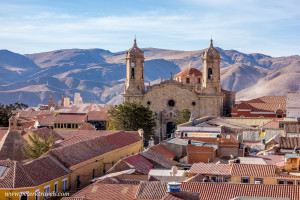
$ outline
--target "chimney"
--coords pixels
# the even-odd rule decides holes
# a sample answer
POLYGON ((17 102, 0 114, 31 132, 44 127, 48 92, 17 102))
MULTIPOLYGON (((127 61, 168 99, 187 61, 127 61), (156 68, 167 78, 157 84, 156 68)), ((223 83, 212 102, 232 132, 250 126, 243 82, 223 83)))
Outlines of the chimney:
POLYGON ((17 125, 17 119, 16 118, 12 116, 9 120, 9 130, 18 130, 17 125))

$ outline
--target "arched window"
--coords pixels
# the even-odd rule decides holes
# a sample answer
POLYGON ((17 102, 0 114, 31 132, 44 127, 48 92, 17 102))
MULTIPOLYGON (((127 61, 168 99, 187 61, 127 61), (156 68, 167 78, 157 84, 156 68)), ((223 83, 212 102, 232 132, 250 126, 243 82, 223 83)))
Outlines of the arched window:
POLYGON ((276 117, 279 118, 283 118, 283 110, 279 109, 276 111, 276 117))
POLYGON ((132 68, 131 73, 131 78, 134 78, 134 68, 132 68))
POLYGON ((211 68, 209 68, 208 71, 208 79, 212 79, 212 75, 213 73, 211 68))

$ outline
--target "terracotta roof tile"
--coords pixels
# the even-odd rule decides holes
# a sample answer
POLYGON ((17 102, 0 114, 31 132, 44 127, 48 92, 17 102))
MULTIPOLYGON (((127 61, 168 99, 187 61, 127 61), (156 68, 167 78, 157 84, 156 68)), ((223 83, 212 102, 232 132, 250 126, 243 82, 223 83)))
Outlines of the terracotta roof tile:
POLYGON ((186 75, 192 76, 190 75, 198 76, 202 76, 202 74, 198 69, 192 68, 188 68, 175 75, 175 77, 184 76, 188 76, 186 75))
POLYGON ((42 126, 48 126, 53 125, 53 120, 54 120, 56 116, 53 114, 49 115, 48 115, 43 118, 39 120, 39 125, 42 126))
POLYGON ((156 199, 158 200, 162 198, 163 198, 167 191, 167 183, 165 182, 158 182, 154 181, 152 182, 141 182, 138 189, 136 196, 136 199, 139 200, 149 200, 147 199, 156 200, 156 199))
POLYGON ((201 163, 196 163, 194 164, 193 164, 189 172, 189 173, 194 174, 203 174, 222 175, 230 175, 231 173, 232 166, 229 164, 219 164, 201 163))
POLYGON ((82 123, 86 121, 86 114, 60 114, 56 116, 55 117, 53 121, 55 123, 82 123))
POLYGON ((166 147, 161 144, 157 144, 159 145, 152 146, 151 149, 155 151, 160 154, 161 154, 166 157, 173 160, 176 156, 173 152, 169 151, 166 147))
POLYGON ((294 200, 300 199, 300 186, 292 185, 278 185, 256 184, 251 184, 219 183, 199 183, 193 182, 195 183, 182 183, 181 188, 182 191, 187 191, 200 193, 200 200, 210 200, 214 199, 223 200, 229 200, 239 196, 256 197, 265 197, 290 198, 294 200))
POLYGON ((162 167, 170 169, 171 167, 176 165, 177 164, 176 162, 171 160, 163 155, 151 149, 147 149, 147 150, 140 153, 140 154, 151 162, 152 161, 162 166, 162 167))
POLYGON ((279 137, 279 147, 283 149, 294 149, 295 147, 300 148, 300 138, 298 137, 279 137))
POLYGON ((266 129, 279 129, 279 121, 275 119, 273 119, 268 122, 260 126, 263 128, 266 129))
POLYGON ((134 135, 124 131, 122 131, 115 134, 110 134, 106 136, 104 136, 105 138, 110 144, 115 145, 119 148, 121 148, 133 143, 137 142, 141 140, 142 139, 134 135))
POLYGON ((65 198, 63 199, 78 198, 83 198, 97 200, 117 200, 115 199, 124 200, 131 200, 135 199, 135 196, 137 192, 139 186, 138 185, 120 184, 103 184, 99 182, 94 183, 88 186, 76 193, 71 197, 65 198))
POLYGON ((42 157, 25 164, 23 164, 23 167, 30 177, 34 180, 35 184, 36 185, 40 185, 63 176, 68 175, 70 171, 64 167, 64 166, 51 156, 45 156, 47 157, 42 157))
POLYGON ((267 163, 265 164, 272 165, 277 165, 277 164, 282 162, 283 160, 284 162, 284 156, 280 155, 253 155, 249 156, 246 157, 250 157, 259 158, 265 159, 263 160, 267 163))
POLYGON ((177 197, 169 193, 164 194, 166 195, 160 200, 184 200, 184 198, 177 197))
POLYGON ((78 139, 83 139, 82 141, 76 142, 75 141, 69 142, 69 145, 65 145, 61 147, 54 149, 50 150, 50 153, 56 157, 64 164, 68 167, 78 164, 82 162, 93 158, 116 149, 123 147, 136 142, 140 141, 141 139, 129 133, 122 131, 118 132, 114 132, 107 134, 103 136, 99 136, 91 138, 83 138, 78 139))
POLYGON ((282 108, 285 112, 286 108, 286 97, 284 96, 265 96, 263 97, 262 97, 254 99, 248 101, 242 102, 236 106, 238 110, 239 109, 249 109, 253 112, 254 111, 258 112, 261 111, 273 112, 277 110, 275 109, 282 108))
POLYGON ((89 111, 88 114, 88 121, 107 121, 108 119, 107 115, 107 111, 89 111))
POLYGON ((148 174, 150 170, 151 169, 153 168, 153 164, 149 162, 149 161, 139 154, 137 154, 124 158, 123 159, 124 161, 133 166, 136 170, 136 171, 141 173, 148 174))
POLYGON ((276 173, 277 166, 273 165, 262 165, 254 164, 256 165, 250 164, 233 164, 232 166, 231 175, 234 176, 238 176, 257 177, 274 177, 276 173))
MULTIPOLYGON (((49 128, 45 127, 41 128, 31 131, 35 134, 36 134, 41 137, 49 137, 51 133, 51 130, 49 128)), ((54 137, 56 141, 59 140, 64 139, 54 131, 53 130, 54 136, 54 137)))

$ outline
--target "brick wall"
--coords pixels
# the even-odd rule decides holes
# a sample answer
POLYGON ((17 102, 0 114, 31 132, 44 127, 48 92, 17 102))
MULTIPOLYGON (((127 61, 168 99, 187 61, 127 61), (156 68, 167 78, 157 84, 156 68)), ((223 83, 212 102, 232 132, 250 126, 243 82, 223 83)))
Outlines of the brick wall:
POLYGON ((189 145, 188 144, 187 149, 188 163, 191 164, 195 163, 202 162, 206 163, 211 162, 215 159, 216 155, 216 150, 212 147, 205 147, 189 145))

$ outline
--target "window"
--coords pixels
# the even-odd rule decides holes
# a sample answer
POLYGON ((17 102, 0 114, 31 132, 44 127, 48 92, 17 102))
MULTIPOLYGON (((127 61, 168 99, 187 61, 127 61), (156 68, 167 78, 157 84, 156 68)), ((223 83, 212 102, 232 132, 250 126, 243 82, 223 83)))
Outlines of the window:
POLYGON ((114 161, 112 161, 112 166, 114 166, 114 161))
POLYGON ((277 184, 285 184, 285 180, 277 180, 277 184))
POLYGON ((103 175, 107 174, 106 173, 106 166, 107 165, 103 164, 103 175))
POLYGON ((62 190, 65 191, 68 189, 68 178, 66 178, 62 180, 62 190))
POLYGON ((29 194, 29 192, 27 191, 23 191, 25 192, 20 192, 19 195, 19 199, 22 200, 28 200, 29 194))
POLYGON ((231 182, 231 178, 229 177, 224 177, 223 180, 223 182, 231 182))
POLYGON ((44 187, 44 200, 46 200, 50 198, 50 185, 48 185, 44 187))
POLYGON ((265 118, 263 116, 259 116, 259 118, 265 118))
POLYGON ((38 197, 40 196, 39 192, 40 194, 39 189, 36 189, 35 192, 35 200, 39 200, 40 198, 38 197))
POLYGON ((294 181, 290 180, 287 180, 286 183, 288 185, 294 185, 294 181))
POLYGON ((147 105, 150 106, 151 104, 151 102, 149 101, 147 101, 147 105))
POLYGON ((134 69, 135 68, 132 68, 131 73, 131 78, 134 78, 134 72, 135 74, 134 69))
POLYGON ((168 101, 168 105, 171 107, 173 107, 175 105, 175 101, 171 99, 171 100, 168 101))
POLYGON ((192 105, 195 106, 196 104, 196 102, 192 102, 192 105))
POLYGON ((81 184, 80 180, 80 176, 77 176, 77 189, 80 189, 80 182, 81 184))
POLYGON ((296 185, 300 185, 300 181, 298 179, 296 182, 296 185))
POLYGON ((186 78, 186 83, 189 84, 190 82, 190 78, 186 78))
POLYGON ((254 183, 258 183, 263 184, 263 178, 254 178, 254 183))
POLYGON ((217 177, 211 177, 211 179, 213 182, 217 182, 217 177))
POLYGON ((197 83, 201 83, 201 79, 199 77, 197 80, 197 83))
POLYGON ((57 194, 58 192, 58 182, 55 182, 54 185, 54 193, 57 194))
POLYGON ((243 114, 242 116, 241 114, 240 118, 244 118, 243 114))
POLYGON ((242 177, 241 179, 241 183, 250 183, 250 178, 248 178, 242 177))
POLYGON ((212 75, 213 73, 211 68, 209 68, 208 71, 208 79, 212 79, 212 75))
POLYGON ((95 177, 95 169, 93 169, 92 176, 93 180, 95 177))
POLYGON ((71 129, 71 124, 67 124, 67 128, 70 129, 71 129))

